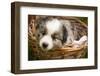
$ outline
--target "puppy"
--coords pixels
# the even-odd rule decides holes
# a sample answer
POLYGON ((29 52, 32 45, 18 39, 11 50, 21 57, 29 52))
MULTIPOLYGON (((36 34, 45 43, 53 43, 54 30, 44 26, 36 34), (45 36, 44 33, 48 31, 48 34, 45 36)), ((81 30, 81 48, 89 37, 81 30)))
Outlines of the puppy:
POLYGON ((56 48, 60 48, 65 44, 72 44, 74 40, 79 40, 82 36, 87 35, 87 28, 86 26, 82 26, 73 20, 67 19, 65 18, 67 17, 63 17, 47 16, 36 16, 36 19, 35 24, 37 36, 35 37, 37 37, 40 48, 42 48, 42 50, 46 51, 56 48))

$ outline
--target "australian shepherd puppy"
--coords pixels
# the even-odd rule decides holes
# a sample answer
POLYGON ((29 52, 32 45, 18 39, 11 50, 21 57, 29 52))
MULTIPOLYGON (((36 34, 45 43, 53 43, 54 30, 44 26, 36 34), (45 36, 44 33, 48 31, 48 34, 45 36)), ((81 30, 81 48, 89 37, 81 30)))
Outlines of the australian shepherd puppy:
POLYGON ((37 37, 39 45, 42 49, 46 51, 50 50, 54 48, 60 48, 66 44, 69 45, 67 44, 72 44, 73 42, 80 40, 80 39, 84 41, 88 39, 86 39, 87 37, 87 26, 82 26, 76 21, 73 20, 75 19, 71 20, 70 18, 64 17, 47 16, 36 16, 36 19, 35 24, 37 37), (86 36, 83 38, 81 37, 86 36))

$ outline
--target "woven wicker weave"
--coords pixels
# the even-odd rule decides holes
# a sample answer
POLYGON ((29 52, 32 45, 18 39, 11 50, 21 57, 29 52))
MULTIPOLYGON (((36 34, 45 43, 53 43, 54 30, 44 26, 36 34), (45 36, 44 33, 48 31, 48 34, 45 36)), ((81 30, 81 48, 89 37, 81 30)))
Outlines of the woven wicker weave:
MULTIPOLYGON (((29 44, 28 48, 31 48, 32 52, 31 53, 33 54, 31 54, 34 60, 35 59, 39 60, 50 59, 69 59, 78 58, 82 58, 86 55, 87 51, 87 46, 86 45, 82 45, 82 46, 78 48, 74 48, 69 46, 66 46, 62 48, 58 49, 54 49, 50 51, 46 51, 46 52, 41 50, 41 48, 39 48, 37 39, 35 35, 36 34, 35 31, 36 31, 34 26, 35 22, 35 20, 34 16, 32 17, 30 17, 29 23, 28 28, 29 26, 28 33, 28 44, 29 44)), ((75 24, 83 26, 84 27, 83 31, 84 29, 87 30, 87 25, 79 19, 78 18, 70 17, 68 17, 64 18, 71 21, 73 25, 77 25, 75 24)), ((87 31, 84 33, 83 34, 87 35, 87 31)))

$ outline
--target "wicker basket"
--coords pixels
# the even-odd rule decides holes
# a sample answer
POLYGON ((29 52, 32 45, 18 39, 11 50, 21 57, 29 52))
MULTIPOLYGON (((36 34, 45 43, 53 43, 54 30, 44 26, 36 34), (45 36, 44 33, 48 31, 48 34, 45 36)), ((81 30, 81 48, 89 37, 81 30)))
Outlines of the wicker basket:
MULTIPOLYGON (((34 16, 30 16, 29 19, 29 24, 28 29, 29 27, 28 32, 28 43, 29 47, 28 45, 29 51, 31 47, 31 54, 28 55, 31 55, 32 58, 30 59, 36 60, 40 60, 55 59, 69 59, 80 58, 84 58, 87 53, 87 46, 86 45, 82 45, 82 46, 78 48, 74 48, 70 46, 66 46, 62 48, 58 49, 54 49, 50 51, 42 51, 41 48, 39 48, 37 39, 35 35, 35 30, 36 32, 34 25, 35 20, 34 16)), ((66 19, 71 21, 74 25, 77 24, 78 24, 84 27, 84 29, 87 29, 87 25, 79 19, 77 18, 71 17, 67 17, 66 19)), ((85 34, 86 36, 87 34, 87 30, 85 34)))

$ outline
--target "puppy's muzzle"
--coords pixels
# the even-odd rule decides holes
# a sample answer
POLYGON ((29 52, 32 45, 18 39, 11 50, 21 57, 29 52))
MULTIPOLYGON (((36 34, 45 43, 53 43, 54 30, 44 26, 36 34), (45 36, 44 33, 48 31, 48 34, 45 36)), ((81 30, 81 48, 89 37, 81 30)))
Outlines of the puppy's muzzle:
POLYGON ((45 35, 45 37, 44 35, 42 39, 41 37, 39 44, 41 48, 45 50, 49 50, 53 48, 53 41, 50 35, 45 35))

